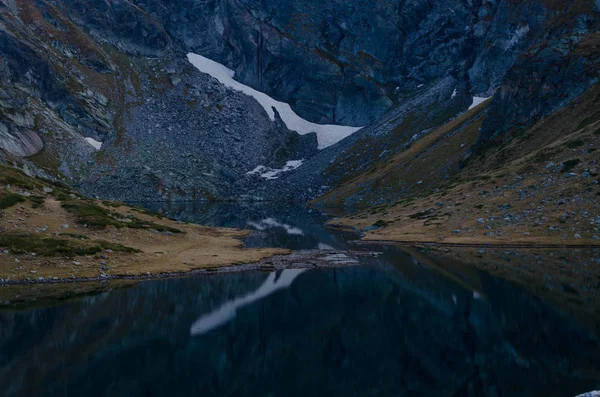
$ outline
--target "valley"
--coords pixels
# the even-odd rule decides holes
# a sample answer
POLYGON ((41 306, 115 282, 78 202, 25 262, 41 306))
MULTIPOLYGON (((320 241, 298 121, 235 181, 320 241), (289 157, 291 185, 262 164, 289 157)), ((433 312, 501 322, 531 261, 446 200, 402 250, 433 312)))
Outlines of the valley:
POLYGON ((349 1, 273 0, 0 0, 0 396, 147 396, 178 395, 295 396, 595 396, 600 388, 600 20, 599 0, 429 0, 349 1))

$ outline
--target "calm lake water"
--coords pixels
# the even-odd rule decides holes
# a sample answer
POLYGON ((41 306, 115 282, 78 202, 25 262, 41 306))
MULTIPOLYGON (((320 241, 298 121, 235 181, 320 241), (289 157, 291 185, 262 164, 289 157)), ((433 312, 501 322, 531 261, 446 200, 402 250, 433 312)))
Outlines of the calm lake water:
MULTIPOLYGON (((0 396, 13 396, 445 396, 571 396, 600 388, 600 343, 596 333, 526 289, 472 268, 448 274, 445 269, 429 265, 395 247, 378 247, 383 254, 375 258, 362 258, 362 266, 316 271, 289 270, 276 273, 243 273, 143 282, 131 287, 70 301, 52 307, 0 312, 0 396)), ((244 207, 225 205, 206 207, 189 204, 165 208, 172 216, 205 224, 253 228, 258 231, 246 241, 251 246, 267 245, 294 248, 349 248, 348 240, 321 227, 325 217, 314 211, 256 206, 244 207)))

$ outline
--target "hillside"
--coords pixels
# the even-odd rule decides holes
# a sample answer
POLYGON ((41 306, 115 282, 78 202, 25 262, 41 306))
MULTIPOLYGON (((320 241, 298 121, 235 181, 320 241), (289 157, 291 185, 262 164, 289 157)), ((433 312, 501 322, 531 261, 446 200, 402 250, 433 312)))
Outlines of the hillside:
POLYGON ((30 283, 112 279, 126 277, 155 277, 169 274, 176 275, 199 269, 214 268, 237 264, 257 262, 264 258, 288 252, 280 249, 243 249, 240 239, 249 232, 232 229, 206 227, 174 221, 142 209, 115 202, 88 199, 72 191, 67 186, 32 178, 15 169, 0 166, 0 283, 30 283))
POLYGON ((489 103, 482 104, 421 138, 391 158, 379 162, 315 201, 322 206, 354 208, 355 214, 331 222, 337 226, 349 226, 366 231, 365 238, 371 240, 391 240, 409 242, 434 242, 472 244, 488 243, 501 244, 555 244, 600 245, 599 197, 600 193, 599 166, 600 126, 599 121, 600 85, 597 85, 559 111, 527 128, 515 129, 511 135, 482 146, 476 146, 481 125, 489 114, 489 103))

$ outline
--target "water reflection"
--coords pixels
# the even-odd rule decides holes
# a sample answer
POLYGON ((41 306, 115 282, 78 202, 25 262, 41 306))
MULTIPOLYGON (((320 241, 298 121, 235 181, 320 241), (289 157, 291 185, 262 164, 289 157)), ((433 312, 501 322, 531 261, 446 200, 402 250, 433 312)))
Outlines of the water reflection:
POLYGON ((194 322, 191 327, 190 332, 191 336, 198 336, 210 331, 222 325, 236 317, 236 311, 256 301, 272 294, 279 290, 290 287, 295 279, 307 269, 287 269, 282 271, 280 275, 275 272, 270 273, 267 278, 257 290, 249 294, 235 299, 226 303, 217 309, 208 314, 201 317, 194 322))
POLYGON ((163 212, 176 219, 210 226, 233 227, 254 230, 258 232, 246 238, 246 245, 250 247, 277 247, 293 249, 345 249, 350 247, 344 235, 333 233, 323 225, 328 220, 327 216, 315 210, 300 206, 276 205, 272 203, 221 203, 211 204, 192 202, 186 203, 144 203, 145 206, 155 211, 163 212))
POLYGON ((0 314, 0 382, 3 396, 153 396, 172 395, 243 396, 570 396, 600 388, 600 346, 597 337, 524 289, 481 272, 456 273, 453 280, 426 263, 389 248, 380 258, 366 258, 363 266, 324 271, 279 274, 247 273, 141 283, 133 288, 91 297, 49 309, 0 314), (214 314, 229 312, 234 308, 235 316, 214 314), (228 321, 206 321, 211 317, 228 321))
MULTIPOLYGON (((50 308, 0 313, 0 396, 153 396, 176 395, 231 396, 569 396, 600 388, 600 345, 596 327, 584 327, 581 317, 562 314, 552 299, 483 272, 457 259, 453 260, 431 253, 383 246, 381 256, 361 258, 362 265, 332 270, 217 275, 140 283, 134 287, 88 297, 50 308)), ((301 208, 227 205, 205 206, 192 203, 162 208, 176 218, 218 226, 253 227, 258 231, 247 239, 247 245, 321 249, 350 247, 343 235, 335 234, 323 227, 324 215, 301 208)), ((511 263, 530 258, 510 254, 511 263)), ((497 263, 489 255, 483 257, 490 263, 497 263)))
POLYGON ((280 222, 275 219, 271 218, 261 220, 260 222, 247 221, 246 225, 260 231, 264 231, 273 228, 281 228, 286 233, 290 235, 300 235, 301 237, 305 233, 300 229, 296 227, 286 224, 280 222))

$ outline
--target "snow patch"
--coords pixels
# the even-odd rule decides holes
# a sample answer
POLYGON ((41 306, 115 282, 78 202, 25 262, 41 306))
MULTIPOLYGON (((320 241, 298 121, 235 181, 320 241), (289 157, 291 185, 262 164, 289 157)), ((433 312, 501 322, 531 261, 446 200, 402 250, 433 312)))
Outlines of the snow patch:
POLYGON ((333 125, 325 125, 313 123, 302 118, 295 113, 287 103, 280 102, 261 92, 234 80, 235 72, 225 66, 200 55, 189 53, 187 56, 190 63, 203 73, 208 74, 219 81, 223 85, 252 97, 264 108, 271 120, 275 121, 275 109, 289 130, 294 131, 301 135, 315 132, 318 140, 318 148, 322 150, 340 141, 350 135, 361 129, 363 127, 357 127, 333 125))
POLYGON ((247 225, 252 227, 260 231, 266 230, 270 228, 283 228, 288 235, 304 235, 304 232, 300 229, 290 225, 280 222, 273 218, 267 218, 257 222, 248 221, 247 225))
POLYGON ((482 97, 473 97, 473 102, 469 109, 470 110, 474 108, 492 98, 493 97, 486 97, 488 98, 482 97))
POLYGON ((280 169, 274 169, 261 165, 257 167, 251 171, 247 172, 247 175, 251 175, 260 174, 261 177, 267 180, 271 180, 276 179, 283 173, 295 170, 301 166, 304 160, 291 160, 293 161, 288 161, 284 167, 280 169))
POLYGON ((92 146, 97 150, 100 150, 102 146, 103 142, 97 141, 92 138, 88 137, 86 137, 85 140, 92 146))
POLYGON ((451 99, 454 99, 457 95, 457 89, 455 88, 451 96, 451 99))

